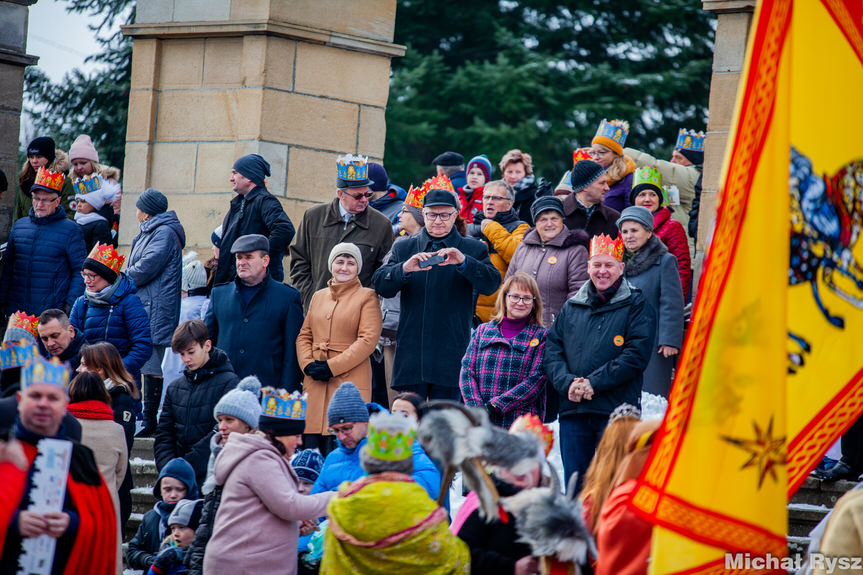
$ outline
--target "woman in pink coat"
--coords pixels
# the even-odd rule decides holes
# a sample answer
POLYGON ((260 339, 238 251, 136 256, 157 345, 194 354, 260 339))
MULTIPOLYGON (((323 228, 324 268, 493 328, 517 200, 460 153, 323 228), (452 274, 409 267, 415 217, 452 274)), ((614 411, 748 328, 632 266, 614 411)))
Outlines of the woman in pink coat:
POLYGON ((204 574, 267 575, 274 573, 293 574, 297 573, 297 546, 301 522, 305 520, 312 521, 326 514, 327 505, 334 492, 328 492, 311 495, 300 495, 298 488, 298 478, 289 462, 297 446, 301 445, 304 428, 305 402, 282 391, 264 388, 258 434, 231 434, 215 463, 214 474, 217 484, 223 486, 222 499, 215 518, 213 535, 207 546, 203 568, 204 574))

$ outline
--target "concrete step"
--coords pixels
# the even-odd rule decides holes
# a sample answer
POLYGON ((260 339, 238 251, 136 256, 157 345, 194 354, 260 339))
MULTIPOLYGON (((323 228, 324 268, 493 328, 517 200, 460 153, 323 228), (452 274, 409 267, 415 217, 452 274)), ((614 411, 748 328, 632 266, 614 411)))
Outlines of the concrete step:
POLYGON ((807 537, 811 531, 829 512, 831 508, 823 505, 815 505, 804 503, 790 503, 788 506, 788 520, 789 524, 788 535, 796 537, 807 537))
POLYGON ((154 459, 153 451, 154 439, 152 438, 146 438, 136 437, 133 442, 132 451, 130 455, 130 459, 138 458, 150 460, 154 459))
POLYGON ((832 508, 840 497, 855 486, 856 482, 842 480, 833 482, 826 482, 809 476, 792 498, 791 503, 803 503, 813 505, 822 505, 832 508))
POLYGON ((152 487, 157 482, 158 474, 154 460, 147 460, 139 458, 135 458, 130 461, 131 470, 132 468, 133 483, 135 487, 152 487))
POLYGON ((133 538, 142 520, 143 514, 133 512, 130 517, 126 525, 126 530, 123 539, 124 543, 126 543, 133 538))
POLYGON ((156 502, 156 500, 152 493, 152 487, 148 486, 142 487, 134 487, 131 493, 132 499, 132 512, 143 514, 152 509, 156 502))

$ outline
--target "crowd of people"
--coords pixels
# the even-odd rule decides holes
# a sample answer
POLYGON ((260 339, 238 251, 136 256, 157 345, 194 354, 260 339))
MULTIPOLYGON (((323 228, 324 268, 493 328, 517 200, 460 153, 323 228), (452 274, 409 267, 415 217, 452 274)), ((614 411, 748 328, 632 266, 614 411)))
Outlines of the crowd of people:
POLYGON ((0 572, 30 558, 29 539, 45 535, 56 540, 51 573, 120 573, 125 565, 148 573, 538 573, 549 568, 519 536, 517 515, 503 504, 496 519, 477 512, 476 495, 458 510, 450 508, 450 474, 416 437, 433 402, 465 405, 478 423, 538 437, 527 471, 497 463, 487 480, 501 497, 549 486, 549 423, 558 422, 564 476, 581 492, 587 548, 599 550, 571 564, 581 572, 646 574, 649 542, 622 498, 655 427, 638 423, 642 391, 667 397, 684 333, 684 306, 692 298, 691 241, 696 222, 704 134, 682 130, 670 162, 624 146, 630 129, 625 120, 602 121, 590 148, 574 150, 573 165, 556 186, 536 175, 531 154, 513 148, 494 166, 487 156, 446 152, 433 159, 436 175, 407 190, 390 182, 384 166, 352 154, 337 158, 335 198, 306 210, 296 227, 267 186, 271 165, 257 153, 238 158, 229 173, 234 196, 221 225, 211 234, 213 257, 205 262, 187 248, 183 223, 158 189, 143 190, 135 204, 139 231, 125 257, 116 248, 120 197, 119 172, 101 165, 90 137, 81 135, 65 155, 47 136, 34 139, 19 180, 18 213, 1 262, 0 305, 8 321, 0 354, 0 425, 10 441, 0 444, 0 572), (154 438, 155 500, 121 558, 121 543, 130 514, 133 482, 128 457, 135 435, 154 438), (46 507, 39 473, 52 439, 72 442, 64 496, 55 509, 46 507), (631 539, 635 554, 623 551, 620 537, 631 539))

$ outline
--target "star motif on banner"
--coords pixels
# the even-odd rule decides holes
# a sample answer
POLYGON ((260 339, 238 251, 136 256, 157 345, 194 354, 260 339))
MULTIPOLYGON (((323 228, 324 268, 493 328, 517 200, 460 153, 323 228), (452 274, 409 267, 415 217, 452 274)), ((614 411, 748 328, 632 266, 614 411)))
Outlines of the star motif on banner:
POLYGON ((753 421, 754 439, 736 438, 721 435, 721 439, 749 453, 751 457, 741 466, 741 470, 757 466, 759 475, 758 488, 762 487, 765 478, 769 473, 774 481, 778 481, 775 466, 786 464, 785 437, 773 438, 773 416, 771 416, 770 421, 766 429, 762 431, 757 422, 753 421))

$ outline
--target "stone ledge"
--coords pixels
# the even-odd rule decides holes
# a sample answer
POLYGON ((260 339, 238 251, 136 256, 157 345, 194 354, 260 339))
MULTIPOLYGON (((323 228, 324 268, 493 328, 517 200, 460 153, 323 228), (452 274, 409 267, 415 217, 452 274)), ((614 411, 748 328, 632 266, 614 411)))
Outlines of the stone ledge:
POLYGON ((213 23, 209 22, 150 24, 121 26, 122 33, 135 39, 142 38, 178 39, 183 38, 206 38, 257 35, 268 35, 319 44, 391 58, 404 56, 406 50, 406 46, 376 40, 366 39, 340 33, 268 20, 238 21, 213 23))
POLYGON ((37 65, 39 60, 39 56, 37 56, 15 52, 5 49, 0 49, 0 63, 16 65, 24 67, 28 66, 37 65))
POLYGON ((702 6, 703 10, 716 13, 735 12, 753 12, 758 2, 757 0, 702 0, 702 6))

